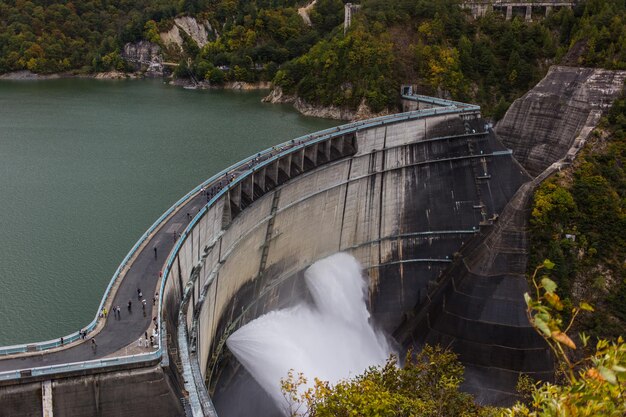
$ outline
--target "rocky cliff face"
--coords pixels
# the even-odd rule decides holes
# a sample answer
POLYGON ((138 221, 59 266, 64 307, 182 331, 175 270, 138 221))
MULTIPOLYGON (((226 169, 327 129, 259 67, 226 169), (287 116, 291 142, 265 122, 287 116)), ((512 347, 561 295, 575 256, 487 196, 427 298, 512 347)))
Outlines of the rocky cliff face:
POLYGON ((160 47, 156 44, 144 40, 134 43, 127 43, 124 47, 122 54, 122 58, 129 63, 134 66, 135 70, 144 72, 149 76, 162 76, 163 70, 162 63, 163 61, 160 47))
POLYGON ((160 52, 160 47, 156 44, 146 41, 141 41, 136 43, 127 43, 124 47, 123 53, 122 54, 123 58, 133 61, 139 61, 146 62, 159 61, 161 58, 160 52))
POLYGON ((209 35, 217 36, 216 32, 208 22, 199 21, 192 17, 188 16, 179 17, 174 20, 174 26, 169 31, 160 33, 161 39, 164 45, 174 47, 182 50, 183 38, 181 31, 185 33, 195 41, 199 47, 202 47, 208 43, 209 35))
POLYGON ((312 1, 303 7, 302 7, 298 9, 298 13, 302 18, 305 23, 309 26, 312 26, 312 22, 309 15, 315 5, 317 0, 312 0, 312 1))
POLYGON ((9 72, 4 74, 0 74, 0 80, 30 80, 53 79, 60 78, 60 74, 37 74, 27 70, 21 70, 19 71, 9 72))
POLYGON ((514 157, 535 177, 555 161, 563 158, 571 147, 580 131, 589 126, 595 126, 602 111, 608 108, 622 89, 626 75, 626 71, 611 71, 600 69, 554 66, 537 86, 521 98, 515 101, 505 116, 497 125, 495 130, 505 145, 514 150, 514 157))

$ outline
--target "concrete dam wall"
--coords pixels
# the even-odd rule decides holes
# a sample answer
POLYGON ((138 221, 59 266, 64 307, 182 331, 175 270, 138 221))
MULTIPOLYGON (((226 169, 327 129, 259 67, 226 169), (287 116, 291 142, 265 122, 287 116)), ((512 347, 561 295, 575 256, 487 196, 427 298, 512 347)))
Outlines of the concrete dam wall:
MULTIPOLYGON (((170 334, 176 334, 177 300, 186 292, 187 296, 180 315, 182 322, 178 329, 178 342, 188 340, 189 366, 197 381, 206 382, 221 415, 228 415, 228 406, 249 395, 238 391, 243 371, 225 349, 225 340, 235 329, 269 311, 287 306, 307 296, 301 278, 302 271, 316 260, 340 251, 354 255, 363 266, 369 279, 369 308, 376 323, 390 334, 409 319, 419 305, 423 305, 460 248, 483 229, 489 229, 521 185, 530 179, 474 109, 470 112, 455 112, 360 129, 324 145, 326 150, 307 149, 279 160, 272 166, 259 171, 223 196, 199 219, 172 266, 166 292, 170 334), (327 154, 322 164, 310 158, 327 154), (303 169, 308 161, 311 169, 303 169)), ((519 347, 525 354, 523 342, 519 347)))
MULTIPOLYGON (((516 400, 515 387, 518 377, 524 373, 546 381, 552 379, 553 361, 544 343, 527 321, 523 293, 528 290, 526 278, 528 243, 527 230, 530 199, 537 185, 564 163, 570 162, 603 113, 621 89, 625 73, 555 67, 533 92, 517 102, 498 127, 511 151, 487 127, 478 111, 438 115, 362 129, 349 138, 349 152, 336 152, 336 158, 293 177, 285 170, 285 183, 262 195, 236 216, 215 213, 228 221, 205 254, 212 264, 196 264, 202 277, 192 286, 191 307, 182 312, 191 333, 191 362, 199 361, 194 374, 206 384, 221 415, 244 415, 252 410, 232 410, 229 404, 239 404, 256 389, 246 386, 249 377, 223 345, 230 332, 272 309, 283 308, 307 296, 301 279, 303 270, 316 260, 342 250, 359 259, 369 278, 369 308, 375 322, 405 348, 434 342, 454 349, 466 367, 465 389, 475 394, 480 402, 504 405, 516 400), (544 97, 554 104, 557 96, 562 106, 544 106, 544 97), (536 158, 525 157, 534 146, 536 158), (525 168, 511 157, 519 154, 525 168)), ((429 102, 404 106, 409 109, 433 107, 429 102)))
POLYGON ((162 364, 114 370, 86 371, 76 374, 25 380, 16 384, 0 383, 0 417, 66 416, 70 417, 105 417, 110 416, 125 417, 148 416, 184 416, 184 411, 177 392, 167 371, 167 367, 162 364))

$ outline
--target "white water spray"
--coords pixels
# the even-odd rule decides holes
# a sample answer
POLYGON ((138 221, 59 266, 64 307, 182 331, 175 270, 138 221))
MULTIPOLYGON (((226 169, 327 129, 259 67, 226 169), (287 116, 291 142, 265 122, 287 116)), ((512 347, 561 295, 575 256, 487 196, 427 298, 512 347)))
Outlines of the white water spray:
POLYGON ((342 379, 359 374, 371 366, 384 364, 392 350, 383 334, 374 330, 369 321, 370 315, 366 307, 367 285, 361 274, 361 266, 351 255, 339 253, 314 263, 305 273, 305 280, 313 299, 313 305, 302 303, 292 308, 270 312, 250 322, 233 333, 227 340, 227 346, 247 370, 274 400, 282 411, 286 405, 280 386, 281 378, 285 378, 290 369, 303 373, 311 384, 314 377, 334 383, 342 379))

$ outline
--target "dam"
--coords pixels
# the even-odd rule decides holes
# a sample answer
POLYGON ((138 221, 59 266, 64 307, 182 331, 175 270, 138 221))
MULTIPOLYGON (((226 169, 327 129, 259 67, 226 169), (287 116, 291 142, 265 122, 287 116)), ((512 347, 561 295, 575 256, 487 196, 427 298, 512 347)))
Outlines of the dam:
MULTIPOLYGON (((70 335, 62 347, 58 342, 0 348, 0 415, 108 416, 246 415, 247 409, 232 410, 230 406, 259 387, 249 386, 249 377, 224 346, 227 338, 236 329, 263 314, 308 297, 301 278, 303 271, 318 259, 343 251, 359 260, 369 280, 368 306, 375 324, 393 337, 401 349, 436 342, 455 349, 466 367, 466 389, 478 395, 479 402, 503 404, 512 402, 516 379, 522 373, 550 380, 553 366, 545 344, 525 320, 523 298, 527 253, 525 231, 529 195, 539 182, 573 156, 622 87, 626 73, 561 67, 553 69, 538 87, 538 93, 521 99, 494 131, 482 117, 478 106, 421 96, 404 91, 405 113, 349 124, 289 141, 241 161, 198 186, 165 213, 136 245, 102 302, 103 306, 115 305, 115 294, 133 271, 156 267, 160 278, 153 283, 158 299, 155 327, 148 316, 137 332, 158 327, 157 345, 150 352, 129 355, 119 346, 89 359, 82 352, 91 348, 79 335, 70 335), (155 242, 160 242, 159 253, 166 253, 165 263, 148 262, 155 242), (543 129, 546 142, 529 144, 527 139, 543 129), (539 105, 546 96, 553 97, 561 109, 539 105), (183 224, 181 236, 173 242, 170 227, 183 224)), ((105 317, 87 327, 105 345, 110 318, 105 317)), ((118 344, 122 347, 135 342, 137 333, 118 344)))

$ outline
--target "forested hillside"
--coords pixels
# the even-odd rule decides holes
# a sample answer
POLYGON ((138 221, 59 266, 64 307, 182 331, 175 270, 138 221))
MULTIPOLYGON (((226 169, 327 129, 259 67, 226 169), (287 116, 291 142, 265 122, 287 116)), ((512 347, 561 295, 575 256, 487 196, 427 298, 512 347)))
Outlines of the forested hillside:
POLYGON ((176 0, 78 0, 74 1, 54 0, 2 0, 0 4, 0 73, 17 70, 27 69, 37 73, 48 73, 75 70, 90 72, 114 68, 123 69, 126 68, 118 55, 124 43, 141 39, 145 22, 150 19, 161 20, 175 16, 179 11, 176 0))
POLYGON ((494 14, 478 20, 470 19, 457 1, 371 0, 362 0, 362 12, 356 16, 356 22, 345 37, 340 30, 322 40, 305 55, 287 63, 274 80, 276 84, 310 101, 325 104, 356 106, 364 97, 374 110, 393 105, 397 97, 397 87, 402 83, 416 83, 425 94, 448 95, 456 99, 479 102, 488 115, 501 116, 512 100, 525 92, 544 75, 549 65, 559 62, 572 46, 576 46, 568 57, 577 64, 615 68, 626 68, 626 7, 623 1, 587 1, 573 10, 563 9, 550 15, 547 19, 528 24, 520 20, 505 21, 501 15, 494 14))
POLYGON ((343 35, 344 0, 318 0, 310 12, 310 27, 297 11, 308 3, 302 0, 136 0, 6 0, 0 3, 0 73, 24 69, 39 73, 68 72, 91 72, 129 69, 120 56, 124 44, 145 39, 162 45, 167 60, 181 63, 175 75, 182 77, 191 75, 218 84, 227 81, 272 81, 289 94, 296 94, 310 103, 355 108, 364 100, 373 110, 396 109, 398 88, 401 83, 417 84, 421 92, 477 102, 483 105, 486 114, 499 117, 513 99, 519 96, 543 76, 549 65, 565 60, 569 63, 610 68, 626 68, 626 5, 621 0, 589 0, 581 2, 574 10, 563 9, 530 24, 518 19, 506 21, 497 13, 475 21, 459 5, 459 0, 363 0, 349 31, 343 35), (202 47, 185 35, 182 50, 163 45, 159 34, 172 28, 175 16, 191 15, 213 28, 207 44, 202 47))

